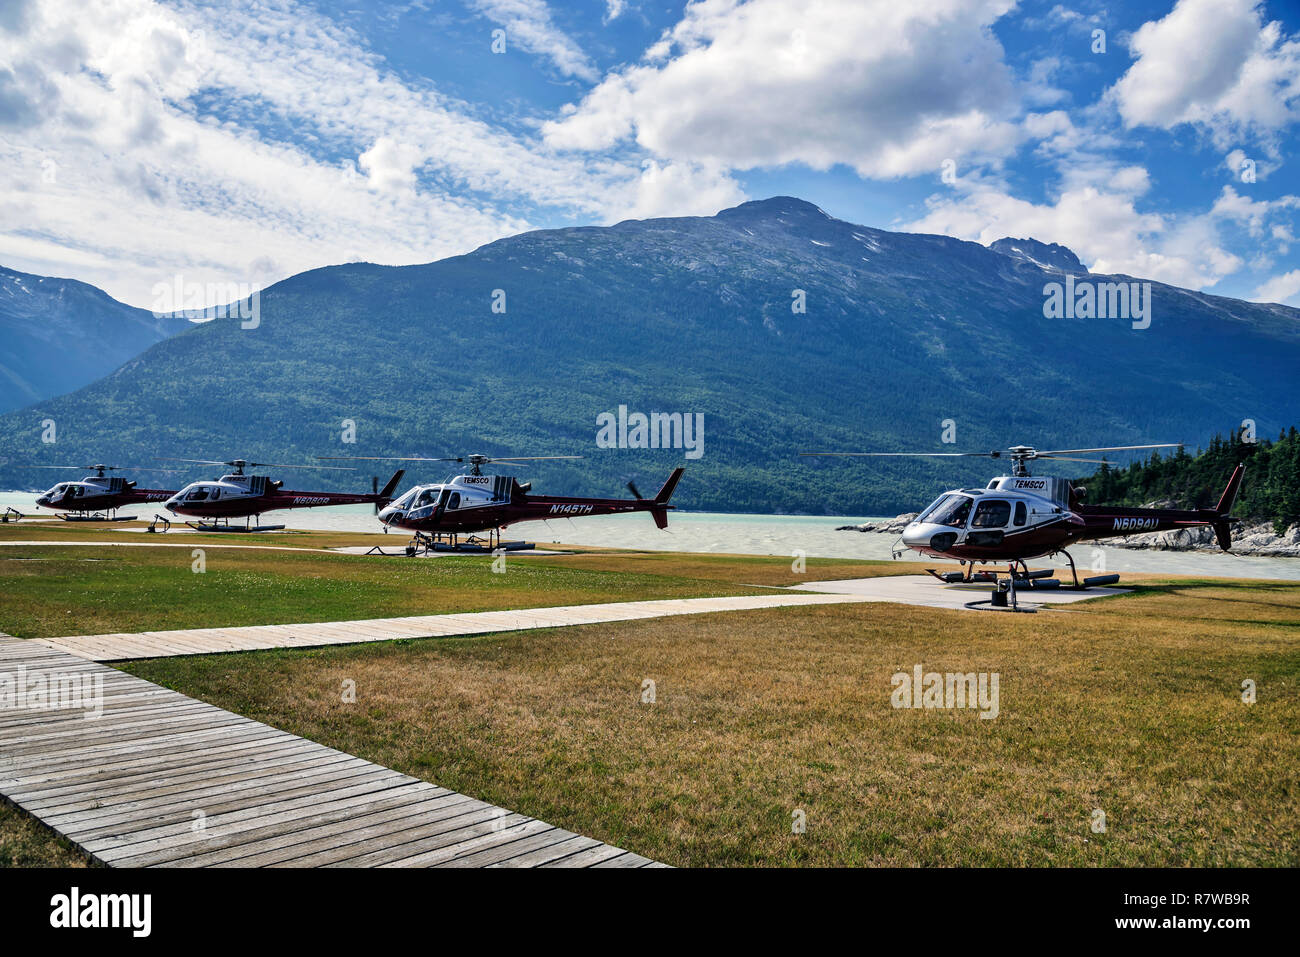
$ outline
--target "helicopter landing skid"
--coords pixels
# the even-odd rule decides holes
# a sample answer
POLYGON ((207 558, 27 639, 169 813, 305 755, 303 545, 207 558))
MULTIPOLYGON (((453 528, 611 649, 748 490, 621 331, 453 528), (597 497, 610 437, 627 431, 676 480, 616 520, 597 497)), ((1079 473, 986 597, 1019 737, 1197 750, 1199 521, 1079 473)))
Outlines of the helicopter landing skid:
POLYGON ((133 515, 122 515, 102 513, 97 513, 88 515, 81 515, 61 514, 59 517, 66 522, 100 522, 131 521, 135 520, 137 516, 133 515))
POLYGON ((242 526, 236 525, 199 522, 186 522, 185 524, 194 530, 207 533, 253 533, 284 530, 286 526, 282 524, 260 526, 246 525, 242 526))
POLYGON ((1041 569, 1031 570, 1022 559, 1011 563, 1006 569, 974 571, 974 562, 963 562, 965 572, 941 572, 936 569, 926 569, 927 573, 946 584, 997 583, 1006 578, 1010 579, 1015 587, 1037 590, 1075 590, 1084 591, 1093 588, 1113 585, 1119 582, 1119 575, 1114 573, 1089 577, 1080 581, 1074 560, 1067 550, 1061 550, 1058 554, 1063 555, 1069 563, 1073 583, 1067 584, 1052 576, 1052 569, 1041 569))

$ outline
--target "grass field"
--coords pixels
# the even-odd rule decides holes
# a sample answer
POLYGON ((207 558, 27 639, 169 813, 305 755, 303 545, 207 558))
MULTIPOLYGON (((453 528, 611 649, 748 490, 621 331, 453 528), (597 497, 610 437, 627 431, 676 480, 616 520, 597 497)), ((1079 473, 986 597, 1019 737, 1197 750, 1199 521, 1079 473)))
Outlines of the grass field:
MULTIPOLYGON (((1026 617, 891 605, 788 608, 483 636, 135 662, 126 670, 297 734, 675 865, 1300 865, 1300 766, 1294 761, 1300 734, 1300 584, 1146 578, 1136 593, 1026 617), (983 721, 974 710, 900 710, 890 706, 891 676, 919 664, 927 671, 999 673, 999 717, 983 721), (340 700, 344 679, 356 681, 356 704, 340 700), (1246 678, 1257 683, 1257 703, 1241 701, 1246 678), (642 703, 644 680, 655 681, 655 702, 642 703), (806 832, 791 833, 795 811, 806 814, 806 832), (1091 830, 1097 810, 1105 813, 1105 833, 1091 830)), ((47 563, 0 561, 0 630, 47 634, 115 630, 128 615, 160 628, 176 614, 209 626, 214 606, 224 614, 291 615, 294 620, 373 616, 379 603, 408 601, 422 609, 506 607, 684 594, 732 594, 797 580, 787 560, 664 554, 595 553, 511 561, 507 575, 492 575, 486 559, 362 560, 310 553, 285 561, 243 551, 228 570, 238 594, 218 605, 192 591, 227 559, 209 551, 207 576, 192 575, 185 550, 179 572, 137 548, 110 563, 81 561, 88 549, 43 549, 47 563)), ((810 562, 807 577, 846 577, 912 570, 895 564, 810 562)), ((25 822, 11 813, 0 819, 0 861, 43 853, 14 831, 25 822)))
MULTIPOLYGON (((0 545, 0 631, 24 638, 166 629, 311 622, 649 599, 768 593, 764 586, 793 584, 805 580, 899 573, 899 564, 809 559, 805 573, 794 574, 789 559, 584 550, 553 556, 507 556, 505 574, 494 574, 491 556, 446 556, 418 559, 370 557, 317 551, 336 543, 334 533, 298 533, 294 550, 217 547, 232 545, 231 536, 153 536, 79 528, 55 529, 57 541, 131 541, 131 546, 0 545), (204 573, 195 573, 193 549, 203 549, 204 573)), ((34 541, 27 526, 0 528, 0 541, 34 541)), ((240 536, 237 544, 258 544, 257 538, 281 544, 275 535, 240 536)))
POLYGON ((48 868, 55 867, 86 867, 89 863, 87 858, 69 843, 23 812, 0 800, 0 867, 48 868))

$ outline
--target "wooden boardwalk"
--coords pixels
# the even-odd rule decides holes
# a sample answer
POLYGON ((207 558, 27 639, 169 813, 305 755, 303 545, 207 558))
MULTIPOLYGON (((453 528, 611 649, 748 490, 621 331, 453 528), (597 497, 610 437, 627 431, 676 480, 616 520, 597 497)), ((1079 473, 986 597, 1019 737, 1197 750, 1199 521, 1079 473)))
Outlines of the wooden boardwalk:
POLYGON ((0 795, 44 822, 102 863, 123 867, 230 866, 332 867, 663 867, 635 854, 448 790, 268 726, 41 643, 0 635, 0 795), (103 714, 89 719, 83 709, 50 710, 41 706, 33 691, 42 685, 70 690, 71 682, 95 691, 103 714), (20 681, 29 693, 13 696, 20 681))
POLYGON ((368 620, 74 636, 35 640, 47 647, 93 661, 109 661, 295 647, 306 647, 384 641, 406 638, 455 636, 742 610, 869 601, 869 597, 853 594, 814 594, 782 590, 772 595, 657 600, 536 608, 523 610, 451 614, 368 620))

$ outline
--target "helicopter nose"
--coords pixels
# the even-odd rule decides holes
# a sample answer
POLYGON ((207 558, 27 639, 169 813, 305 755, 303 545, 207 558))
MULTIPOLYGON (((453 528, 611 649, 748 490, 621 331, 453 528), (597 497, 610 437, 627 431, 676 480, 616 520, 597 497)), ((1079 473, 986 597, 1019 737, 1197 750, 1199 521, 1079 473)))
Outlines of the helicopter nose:
POLYGON ((937 551, 947 551, 955 542, 958 534, 950 528, 926 523, 912 523, 905 528, 902 535, 902 539, 905 546, 915 549, 931 549, 937 551))

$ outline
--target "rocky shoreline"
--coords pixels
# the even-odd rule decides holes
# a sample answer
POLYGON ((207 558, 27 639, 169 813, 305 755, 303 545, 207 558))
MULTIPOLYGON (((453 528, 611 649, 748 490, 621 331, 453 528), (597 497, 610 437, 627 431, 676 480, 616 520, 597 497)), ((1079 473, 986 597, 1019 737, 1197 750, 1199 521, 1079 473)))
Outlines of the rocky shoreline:
MULTIPOLYGON (((1238 523, 1233 524, 1233 553, 1261 557, 1300 557, 1300 525, 1293 525, 1279 536, 1274 532, 1271 523, 1238 523)), ((1095 544, 1104 547, 1174 551, 1220 551, 1210 527, 1197 527, 1096 540, 1095 544)), ((905 513, 892 519, 837 527, 841 531, 854 531, 898 535, 919 513, 905 513)), ((1172 507, 1161 503, 1152 503, 1149 507, 1172 507)))

